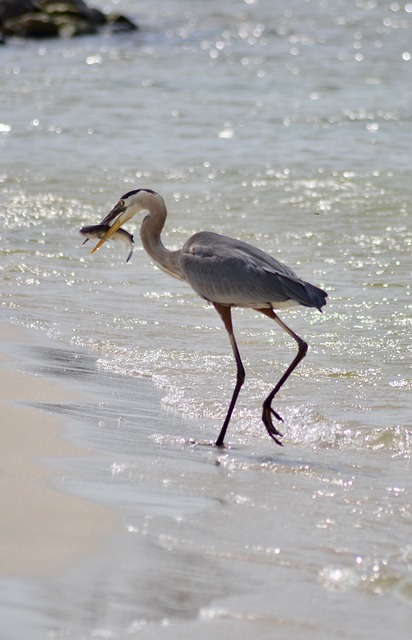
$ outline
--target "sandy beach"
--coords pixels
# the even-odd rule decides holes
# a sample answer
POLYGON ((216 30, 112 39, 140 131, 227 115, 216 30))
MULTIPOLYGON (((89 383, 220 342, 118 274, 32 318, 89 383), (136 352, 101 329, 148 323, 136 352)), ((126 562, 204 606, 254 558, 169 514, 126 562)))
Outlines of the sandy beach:
POLYGON ((78 497, 67 495, 53 486, 53 480, 56 475, 52 460, 90 455, 88 452, 65 441, 65 418, 37 408, 35 404, 50 403, 62 403, 78 400, 76 393, 66 388, 58 381, 27 372, 27 362, 17 354, 22 346, 35 344, 41 339, 37 333, 9 324, 0 324, 0 393, 2 445, 0 451, 1 468, 0 485, 1 502, 0 571, 2 575, 17 575, 50 574, 86 554, 90 554, 101 547, 103 534, 113 528, 115 519, 109 509, 78 497))

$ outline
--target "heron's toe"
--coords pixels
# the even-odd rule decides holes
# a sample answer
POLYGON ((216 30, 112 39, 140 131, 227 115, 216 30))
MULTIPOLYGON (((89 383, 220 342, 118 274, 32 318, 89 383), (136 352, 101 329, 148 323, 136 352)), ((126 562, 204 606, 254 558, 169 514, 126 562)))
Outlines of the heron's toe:
POLYGON ((265 402, 263 405, 262 420, 267 430, 270 437, 280 446, 282 446, 282 442, 278 439, 284 435, 273 425, 272 415, 279 421, 283 422, 283 420, 279 414, 271 407, 270 403, 265 402))

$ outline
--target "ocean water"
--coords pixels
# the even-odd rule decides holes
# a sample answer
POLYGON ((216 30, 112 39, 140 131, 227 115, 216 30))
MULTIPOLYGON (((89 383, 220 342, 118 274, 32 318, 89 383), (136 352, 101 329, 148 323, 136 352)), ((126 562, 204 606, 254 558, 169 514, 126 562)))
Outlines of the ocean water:
POLYGON ((71 587, 82 582, 80 567, 56 579, 65 598, 42 609, 45 585, 15 586, 14 607, 43 638, 199 637, 364 638, 408 637, 412 617, 411 390, 411 244, 412 4, 377 0, 313 0, 270 3, 257 0, 214 2, 163 0, 149 6, 126 0, 94 4, 128 13, 142 28, 135 33, 57 41, 13 42, 1 49, 0 143, 1 317, 39 330, 60 346, 37 354, 45 371, 87 380, 101 408, 72 408, 71 419, 87 426, 73 426, 70 437, 101 452, 103 462, 79 462, 79 477, 61 487, 125 510, 122 542, 100 563, 92 561, 84 587, 71 596, 71 587), (227 336, 215 311, 183 284, 155 269, 139 244, 138 220, 127 227, 136 234, 136 249, 128 265, 125 246, 110 242, 91 257, 77 230, 100 221, 124 192, 141 187, 154 189, 164 196, 170 213, 163 236, 166 245, 177 249, 193 231, 209 229, 257 244, 330 293, 324 312, 299 308, 279 315, 310 344, 308 355, 279 394, 275 406, 285 420, 283 450, 269 439, 260 419, 262 401, 294 357, 296 345, 267 319, 247 310, 234 310, 234 325, 247 376, 222 452, 205 445, 217 437, 234 384, 235 368, 227 336), (41 621, 29 618, 34 607, 42 610, 41 621))

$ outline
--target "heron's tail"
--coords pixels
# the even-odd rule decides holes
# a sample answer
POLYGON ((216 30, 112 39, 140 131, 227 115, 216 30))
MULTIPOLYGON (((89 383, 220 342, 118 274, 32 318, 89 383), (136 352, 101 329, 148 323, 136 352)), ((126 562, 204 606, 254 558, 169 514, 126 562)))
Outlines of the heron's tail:
POLYGON ((284 292, 290 300, 294 300, 302 306, 314 307, 321 311, 323 306, 326 304, 326 299, 328 295, 325 291, 309 283, 296 278, 289 277, 282 274, 282 284, 284 292))
POLYGON ((315 307, 322 313, 322 307, 326 305, 326 299, 328 295, 325 291, 309 283, 305 282, 305 287, 309 295, 311 302, 312 303, 308 304, 302 303, 306 306, 310 306, 315 307))

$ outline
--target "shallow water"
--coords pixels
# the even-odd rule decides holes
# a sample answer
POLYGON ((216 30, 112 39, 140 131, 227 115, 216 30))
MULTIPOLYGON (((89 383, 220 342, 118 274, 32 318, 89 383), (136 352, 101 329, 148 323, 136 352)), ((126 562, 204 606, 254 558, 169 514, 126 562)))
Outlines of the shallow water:
MULTIPOLYGON (((57 42, 13 43, 3 49, 0 131, 2 220, 1 271, 2 314, 15 322, 43 330, 62 345, 36 354, 38 369, 79 381, 93 392, 99 407, 71 407, 70 437, 101 452, 97 462, 80 461, 75 478, 60 487, 106 502, 125 511, 122 543, 114 541, 106 558, 58 579, 64 598, 41 613, 39 626, 57 638, 176 636, 217 633, 222 637, 268 636, 334 638, 387 637, 388 629, 405 639, 412 605, 410 464, 411 456, 411 232, 410 215, 411 35, 412 5, 386 2, 280 2, 274 7, 262 2, 160 2, 138 11, 131 0, 116 4, 143 24, 138 34, 57 42), (141 186, 158 190, 170 208, 164 243, 177 248, 194 231, 207 228, 257 244, 294 268, 304 278, 327 289, 330 297, 323 314, 301 309, 286 312, 281 317, 309 342, 309 354, 278 397, 276 407, 284 419, 284 450, 271 443, 260 421, 261 401, 295 355, 295 346, 266 319, 248 311, 234 311, 234 323, 248 375, 227 438, 231 448, 221 452, 202 446, 217 436, 234 382, 234 366, 226 335, 216 314, 186 286, 153 269, 137 238, 132 264, 125 264, 127 249, 115 242, 89 257, 77 229, 98 222, 124 192, 141 186), (80 571, 88 572, 83 588, 78 588, 80 571)), ((19 585, 15 597, 17 611, 39 603, 50 585, 19 585)))

